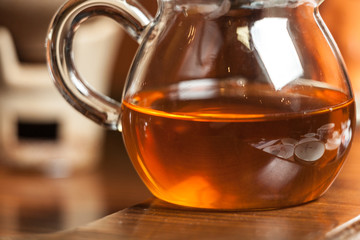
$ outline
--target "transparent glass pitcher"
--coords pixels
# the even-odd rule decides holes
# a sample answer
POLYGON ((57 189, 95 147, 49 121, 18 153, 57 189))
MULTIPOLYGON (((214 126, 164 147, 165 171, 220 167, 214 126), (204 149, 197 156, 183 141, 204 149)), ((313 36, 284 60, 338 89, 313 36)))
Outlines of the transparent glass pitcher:
POLYGON ((265 209, 291 206, 314 200, 323 194, 333 182, 343 164, 350 147, 355 126, 354 98, 343 62, 336 46, 318 12, 318 0, 158 0, 158 11, 154 19, 136 1, 114 0, 69 0, 59 11, 51 24, 47 38, 47 56, 49 68, 56 85, 66 100, 87 117, 108 128, 122 132, 127 151, 137 171, 147 186, 155 196, 168 202, 189 207, 213 209, 265 209), (83 21, 95 15, 105 15, 117 20, 140 45, 129 72, 121 103, 102 95, 88 85, 77 72, 72 60, 72 41, 76 30, 83 21))

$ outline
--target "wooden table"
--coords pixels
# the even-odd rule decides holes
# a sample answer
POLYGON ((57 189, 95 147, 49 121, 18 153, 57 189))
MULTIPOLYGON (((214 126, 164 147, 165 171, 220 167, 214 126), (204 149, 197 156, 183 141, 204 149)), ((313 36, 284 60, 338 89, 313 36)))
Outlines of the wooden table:
POLYGON ((166 240, 173 239, 308 239, 360 239, 360 131, 357 132, 348 160, 339 176, 333 185, 323 197, 316 201, 296 207, 269 211, 241 212, 229 212, 197 211, 184 209, 170 205, 153 198, 136 205, 110 215, 81 227, 52 234, 27 236, 21 239, 40 240, 57 240, 64 239, 68 240, 117 239, 162 239, 166 240))

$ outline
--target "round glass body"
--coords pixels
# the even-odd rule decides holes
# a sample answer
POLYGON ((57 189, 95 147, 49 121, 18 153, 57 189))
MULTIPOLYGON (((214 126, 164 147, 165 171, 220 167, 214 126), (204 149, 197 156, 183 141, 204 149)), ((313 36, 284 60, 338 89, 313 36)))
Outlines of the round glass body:
MULTIPOLYGON (((342 166, 350 147, 355 124, 354 101, 350 84, 339 52, 319 15, 317 1, 238 1, 220 0, 212 1, 171 0, 158 2, 159 10, 155 18, 151 19, 140 7, 128 6, 115 10, 120 22, 140 44, 126 83, 122 103, 117 103, 92 91, 77 75, 71 64, 62 64, 66 72, 70 72, 68 79, 52 68, 54 78, 68 101, 87 116, 100 123, 111 128, 122 130, 125 144, 134 166, 145 183, 155 196, 168 202, 189 207, 213 209, 265 209, 292 206, 316 199, 329 188, 342 166), (69 90, 64 91, 64 81, 69 90), (139 15, 140 8, 143 15, 139 15)), ((114 8, 99 1, 100 5, 84 7, 73 16, 78 16, 89 8, 102 13, 114 8)), ((55 58, 49 50, 49 59, 55 58)))

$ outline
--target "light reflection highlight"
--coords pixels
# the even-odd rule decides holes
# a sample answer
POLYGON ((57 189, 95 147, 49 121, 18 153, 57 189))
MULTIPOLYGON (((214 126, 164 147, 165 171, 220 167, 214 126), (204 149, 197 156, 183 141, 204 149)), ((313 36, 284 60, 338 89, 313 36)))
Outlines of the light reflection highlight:
POLYGON ((301 63, 291 36, 288 30, 288 19, 284 18, 266 18, 255 22, 254 26, 250 30, 254 46, 273 86, 274 86, 275 90, 280 90, 289 83, 303 75, 303 68, 301 63))

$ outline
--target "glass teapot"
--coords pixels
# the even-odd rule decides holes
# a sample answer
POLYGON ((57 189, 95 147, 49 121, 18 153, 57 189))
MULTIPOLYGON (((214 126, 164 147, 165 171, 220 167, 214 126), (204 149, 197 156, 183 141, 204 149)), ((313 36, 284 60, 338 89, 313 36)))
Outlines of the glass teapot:
POLYGON ((270 209, 297 205, 316 199, 328 189, 341 169, 351 144, 355 123, 354 97, 341 56, 318 12, 318 0, 158 0, 158 11, 154 19, 136 1, 114 0, 69 0, 56 14, 50 26, 46 42, 48 66, 57 87, 67 101, 85 116, 110 129, 122 132, 129 157, 141 178, 155 196, 167 202, 188 207, 229 210, 240 209, 270 209), (129 34, 140 44, 128 76, 121 102, 103 95, 91 87, 77 72, 72 60, 72 41, 76 30, 83 21, 96 15, 105 15, 119 22, 129 34))

